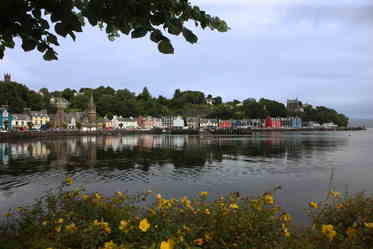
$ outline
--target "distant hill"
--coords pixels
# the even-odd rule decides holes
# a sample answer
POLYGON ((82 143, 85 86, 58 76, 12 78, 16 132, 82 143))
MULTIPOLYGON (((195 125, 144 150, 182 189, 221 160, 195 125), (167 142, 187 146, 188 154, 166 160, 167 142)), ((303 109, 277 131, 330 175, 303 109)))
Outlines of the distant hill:
POLYGON ((365 119, 351 119, 349 123, 349 126, 363 126, 363 125, 369 128, 373 128, 373 120, 365 119))

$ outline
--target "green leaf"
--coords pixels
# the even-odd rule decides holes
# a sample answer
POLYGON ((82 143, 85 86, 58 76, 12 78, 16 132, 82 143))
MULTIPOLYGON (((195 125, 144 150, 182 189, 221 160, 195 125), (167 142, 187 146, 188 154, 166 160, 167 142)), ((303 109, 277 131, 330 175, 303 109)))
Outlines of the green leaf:
POLYGON ((0 47, 0 58, 1 60, 4 56, 4 50, 6 50, 2 47, 0 47))
POLYGON ((11 37, 9 38, 11 39, 4 39, 4 45, 9 48, 14 48, 15 47, 15 43, 11 37))
POLYGON ((48 61, 55 60, 57 60, 58 59, 56 55, 56 52, 52 49, 48 49, 46 53, 43 56, 44 59, 48 61))
POLYGON ((22 47, 24 51, 29 51, 33 50, 36 46, 37 45, 35 41, 28 39, 23 39, 22 42, 22 47))
POLYGON ((38 51, 42 53, 49 47, 44 43, 39 43, 37 46, 38 51))
POLYGON ((174 53, 174 49, 171 43, 167 40, 163 40, 158 44, 158 48, 161 53, 168 54, 172 54, 174 53))
POLYGON ((64 37, 66 37, 67 33, 67 31, 65 29, 65 25, 62 23, 60 22, 55 25, 55 29, 56 33, 64 37))
POLYGON ((73 40, 74 42, 76 39, 76 37, 73 31, 71 31, 68 33, 73 40))
POLYGON ((171 34, 175 35, 179 35, 181 33, 182 29, 182 28, 176 25, 172 25, 172 24, 168 26, 168 32, 171 34))
POLYGON ((191 43, 192 43, 192 44, 197 42, 198 41, 198 37, 196 35, 195 36, 193 32, 186 28, 183 28, 183 35, 185 39, 186 40, 191 43))
POLYGON ((143 37, 147 34, 147 30, 146 30, 142 28, 138 28, 134 30, 133 30, 131 34, 131 37, 134 38, 139 38, 143 37))
POLYGON ((49 34, 47 38, 47 40, 48 42, 53 44, 57 46, 59 45, 58 41, 56 36, 52 34, 49 34))
POLYGON ((36 9, 32 10, 32 12, 33 16, 37 18, 41 18, 41 10, 39 9, 36 9))
POLYGON ((152 41, 157 43, 162 40, 162 33, 161 31, 157 29, 158 30, 155 30, 151 33, 150 38, 152 41))

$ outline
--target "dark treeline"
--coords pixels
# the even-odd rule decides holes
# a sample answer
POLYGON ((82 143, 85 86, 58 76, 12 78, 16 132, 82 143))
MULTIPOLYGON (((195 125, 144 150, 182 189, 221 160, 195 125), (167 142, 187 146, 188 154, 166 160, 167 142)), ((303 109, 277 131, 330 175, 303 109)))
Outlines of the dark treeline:
POLYGON ((67 88, 62 91, 55 91, 51 92, 45 88, 40 89, 39 93, 29 89, 24 85, 14 82, 0 82, 0 104, 7 104, 12 112, 21 113, 25 107, 29 107, 33 110, 47 109, 51 113, 55 112, 54 106, 50 104, 50 98, 54 96, 61 96, 70 102, 69 108, 66 111, 84 111, 87 107, 90 95, 93 94, 97 107, 97 111, 100 116, 105 116, 110 117, 114 115, 120 115, 126 117, 132 116, 135 117, 141 115, 146 116, 148 115, 156 117, 171 115, 177 115, 224 119, 251 119, 258 118, 262 119, 268 116, 276 117, 299 116, 305 121, 315 121, 320 123, 333 122, 340 126, 347 126, 348 122, 348 118, 332 109, 321 106, 314 107, 310 105, 304 105, 304 113, 289 113, 285 105, 276 101, 263 98, 257 100, 250 98, 243 101, 233 100, 235 101, 224 102, 220 96, 207 95, 199 91, 183 91, 176 89, 172 97, 168 98, 161 96, 153 97, 146 87, 138 94, 127 89, 120 89, 116 90, 110 87, 101 86, 95 89, 87 88, 82 88, 78 90, 67 88), (212 100, 213 104, 208 104, 208 100, 212 100))

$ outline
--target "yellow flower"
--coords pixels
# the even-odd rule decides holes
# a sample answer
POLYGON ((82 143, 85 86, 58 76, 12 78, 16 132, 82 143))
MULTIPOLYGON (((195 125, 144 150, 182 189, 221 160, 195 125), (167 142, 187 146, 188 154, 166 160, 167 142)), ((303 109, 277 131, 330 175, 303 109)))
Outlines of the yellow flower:
POLYGON ((67 231, 72 232, 77 231, 78 230, 77 226, 73 223, 70 224, 65 227, 67 231))
POLYGON ((61 224, 65 221, 64 220, 63 218, 59 218, 56 222, 57 224, 61 224))
POLYGON ((205 233, 204 237, 206 241, 211 240, 212 239, 212 235, 209 233, 205 233))
POLYGON ((129 230, 129 226, 128 228, 129 224, 128 221, 124 220, 122 220, 121 222, 120 220, 119 230, 123 231, 124 232, 128 232, 129 230))
POLYGON ((271 193, 265 193, 263 196, 263 198, 266 204, 273 205, 274 203, 273 197, 271 193))
POLYGON ((55 229, 56 232, 60 232, 61 230, 61 226, 56 226, 55 229))
POLYGON ((322 225, 322 229, 321 230, 324 235, 330 240, 334 240, 333 239, 336 235, 336 231, 334 229, 333 225, 327 224, 329 225, 322 225))
POLYGON ((203 213, 207 215, 210 215, 211 213, 209 209, 204 209, 203 213))
POLYGON ((85 200, 89 199, 89 195, 85 194, 83 194, 82 197, 83 200, 85 200))
POLYGON ((10 217, 14 215, 10 212, 5 213, 3 216, 8 217, 10 217))
POLYGON ((93 195, 95 199, 99 200, 103 198, 102 197, 99 193, 94 193, 94 195, 93 195))
POLYGON ((101 249, 114 249, 118 246, 112 241, 108 241, 110 242, 105 242, 104 245, 105 246, 101 249))
POLYGON ((117 192, 115 193, 118 198, 123 198, 124 196, 125 195, 121 192, 117 192))
POLYGON ((229 205, 229 208, 233 209, 237 209, 240 207, 235 203, 233 203, 229 205))
POLYGON ((309 203, 309 207, 314 208, 319 208, 318 204, 316 202, 312 201, 310 202, 309 203))
POLYGON ((171 239, 166 240, 168 241, 162 241, 160 245, 160 249, 172 249, 174 248, 174 244, 175 244, 173 240, 171 239))
POLYGON ((208 196, 208 192, 201 192, 199 193, 200 197, 207 197, 208 196))
POLYGON ((341 195, 341 193, 340 192, 332 191, 331 190, 330 195, 335 198, 339 198, 341 195))
POLYGON ((48 223, 48 221, 43 221, 42 224, 44 226, 46 226, 48 223))
POLYGON ((291 217, 288 213, 284 213, 280 216, 280 220, 284 222, 290 222, 291 221, 291 217))
POLYGON ((65 180, 65 183, 69 185, 73 184, 73 179, 71 177, 67 177, 65 180))
POLYGON ((102 221, 94 220, 93 224, 96 226, 97 226, 104 232, 109 234, 110 232, 111 234, 111 229, 109 225, 109 223, 102 221))
POLYGON ((289 233, 288 229, 285 224, 280 225, 282 226, 282 232, 285 237, 290 237, 290 231, 289 233))
POLYGON ((200 246, 204 244, 204 240, 201 238, 194 240, 194 242, 195 244, 200 246))
POLYGON ((259 210, 261 210, 262 206, 261 207, 261 202, 258 200, 253 200, 251 201, 251 205, 254 209, 259 210))
POLYGON ((353 238, 357 232, 357 229, 355 229, 351 227, 349 227, 346 231, 346 233, 348 237, 350 240, 353 239, 353 238))
POLYGON ((142 219, 139 224, 139 229, 144 232, 145 232, 150 228, 150 224, 146 218, 144 219, 142 219))
POLYGON ((373 228, 373 222, 367 223, 365 221, 364 226, 368 228, 373 228))

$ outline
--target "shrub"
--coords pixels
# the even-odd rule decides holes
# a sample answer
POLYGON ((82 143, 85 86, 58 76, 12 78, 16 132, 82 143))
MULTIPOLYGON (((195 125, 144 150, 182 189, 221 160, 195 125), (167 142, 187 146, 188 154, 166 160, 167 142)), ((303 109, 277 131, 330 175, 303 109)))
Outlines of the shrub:
MULTIPOLYGON (((363 195, 343 199, 339 197, 330 202, 311 206, 310 213, 314 222, 311 227, 301 230, 293 225, 290 215, 282 211, 273 198, 273 193, 266 193, 255 198, 241 197, 237 193, 210 201, 207 192, 202 192, 192 200, 185 197, 177 199, 167 199, 149 192, 136 195, 128 195, 118 192, 111 196, 105 197, 98 193, 86 194, 83 189, 68 191, 61 187, 55 192, 51 192, 31 206, 18 209, 6 215, 5 219, 0 226, 0 249, 26 248, 31 249, 79 249, 157 249, 189 248, 194 249, 202 248, 211 249, 230 248, 283 249, 300 248, 304 249, 329 248, 373 248, 373 210, 372 199, 363 195), (148 205, 148 199, 153 203, 148 205)), ((67 179, 65 186, 73 184, 72 179, 67 179)))

